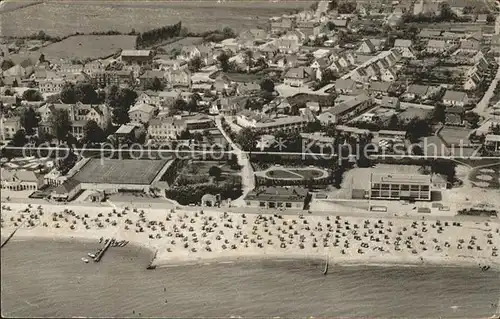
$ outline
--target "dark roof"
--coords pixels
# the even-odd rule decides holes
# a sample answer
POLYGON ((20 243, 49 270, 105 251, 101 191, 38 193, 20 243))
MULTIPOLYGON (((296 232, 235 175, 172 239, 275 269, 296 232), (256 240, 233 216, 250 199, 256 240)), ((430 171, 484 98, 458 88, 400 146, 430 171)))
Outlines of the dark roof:
POLYGON ((264 201, 303 202, 307 194, 307 190, 298 187, 294 188, 276 187, 264 187, 266 188, 255 189, 250 192, 245 198, 245 200, 260 200, 264 201))

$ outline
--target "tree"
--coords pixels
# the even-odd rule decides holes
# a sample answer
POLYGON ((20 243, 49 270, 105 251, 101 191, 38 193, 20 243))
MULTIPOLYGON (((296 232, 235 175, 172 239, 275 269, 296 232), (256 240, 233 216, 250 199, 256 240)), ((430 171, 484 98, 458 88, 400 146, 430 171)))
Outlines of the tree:
POLYGON ((90 83, 86 82, 80 82, 75 85, 75 93, 76 101, 78 101, 84 104, 96 104, 100 101, 94 87, 90 83))
POLYGON ((94 87, 90 83, 86 82, 82 82, 75 84, 69 82, 64 85, 60 95, 62 103, 73 104, 77 102, 80 102, 84 104, 98 104, 100 99, 94 87))
POLYGON ((39 119, 36 113, 33 109, 34 108, 30 107, 27 109, 21 114, 20 119, 21 124, 27 134, 30 135, 34 134, 35 130, 34 129, 38 126, 39 120, 39 119))
POLYGON ((398 114, 392 114, 389 120, 388 127, 389 130, 398 130, 400 126, 400 121, 397 115, 398 114))
POLYGON ((242 149, 248 151, 252 151, 255 147, 257 143, 258 133, 257 131, 251 128, 244 128, 240 130, 236 136, 235 141, 238 145, 239 144, 242 149))
POLYGON ((68 173, 71 168, 73 168, 77 161, 78 157, 76 156, 72 150, 69 150, 67 156, 65 156, 61 159, 59 159, 56 163, 56 167, 61 174, 64 175, 68 173))
POLYGON ((108 91, 106 98, 107 104, 112 108, 113 112, 113 122, 120 125, 128 123, 130 121, 129 117, 128 112, 130 108, 135 102, 137 98, 137 93, 129 88, 125 88, 121 89, 116 86, 111 86, 108 91))
POLYGON ((451 184, 455 181, 456 175, 456 168, 457 164, 453 161, 443 160, 438 159, 433 161, 430 164, 431 168, 431 172, 435 174, 440 174, 446 176, 447 180, 447 182, 451 184))
POLYGON ((260 86, 261 90, 272 93, 273 91, 274 93, 275 87, 274 82, 270 79, 268 78, 261 80, 260 86))
POLYGON ((181 132, 178 136, 177 139, 180 140, 188 140, 192 139, 192 135, 189 131, 189 130, 186 129, 182 131, 181 132))
POLYGON ((14 92, 9 89, 5 89, 4 94, 4 95, 9 96, 13 96, 14 94, 14 92))
POLYGON ((431 132, 432 134, 432 129, 428 121, 423 119, 418 118, 414 118, 407 124, 406 137, 413 143, 414 143, 418 142, 421 137, 429 136, 431 132))
POLYGON ((75 85, 73 83, 67 82, 66 82, 63 87, 60 94, 60 98, 63 103, 72 104, 76 103, 77 101, 75 89, 75 85))
POLYGON ((182 112, 187 110, 187 104, 185 100, 181 99, 177 99, 170 108, 169 111, 169 115, 174 115, 182 112))
POLYGON ((145 84, 144 86, 145 90, 161 91, 166 87, 158 77, 154 77, 153 79, 148 79, 145 84))
POLYGON ((25 132, 21 129, 22 130, 18 130, 14 135, 11 142, 13 146, 15 146, 20 147, 25 145, 27 141, 25 132))
POLYGON ((229 68, 230 68, 229 61, 229 56, 227 53, 223 52, 217 58, 220 64, 220 66, 223 72, 228 72, 229 68))
POLYGON ((85 125, 83 129, 84 133, 84 141, 90 143, 95 144, 100 143, 106 141, 107 136, 106 135, 106 134, 98 124, 93 120, 89 120, 85 125))
POLYGON ((9 59, 5 59, 1 64, 1 67, 2 71, 8 70, 9 69, 14 66, 15 66, 14 62, 13 61, 9 59))
POLYGON ((24 91, 22 95, 22 99, 28 101, 32 102, 33 101, 43 101, 43 97, 41 93, 38 91, 33 89, 29 89, 25 91, 24 91))
POLYGON ((296 116, 300 114, 300 109, 298 104, 293 104, 291 107, 290 114, 294 116, 296 116))
POLYGON ((71 122, 68 111, 64 109, 55 109, 51 115, 49 120, 52 131, 55 135, 56 138, 60 141, 66 141, 71 128, 71 122))
POLYGON ((220 178, 222 173, 221 167, 220 169, 218 166, 211 166, 209 170, 209 176, 212 176, 217 182, 220 178))
POLYGON ((432 118, 435 123, 445 123, 446 119, 446 108, 445 106, 440 104, 441 105, 436 105, 433 111, 432 118))
POLYGON ((229 27, 224 27, 222 31, 223 34, 225 39, 232 38, 234 38, 236 35, 234 31, 229 27))
POLYGON ((465 120, 470 124, 471 128, 475 129, 479 127, 478 126, 481 116, 480 118, 480 115, 474 112, 469 112, 465 114, 465 120))
POLYGON ((201 57, 197 56, 195 57, 189 61, 188 66, 189 70, 192 72, 198 72, 201 68, 203 63, 201 59, 201 57))

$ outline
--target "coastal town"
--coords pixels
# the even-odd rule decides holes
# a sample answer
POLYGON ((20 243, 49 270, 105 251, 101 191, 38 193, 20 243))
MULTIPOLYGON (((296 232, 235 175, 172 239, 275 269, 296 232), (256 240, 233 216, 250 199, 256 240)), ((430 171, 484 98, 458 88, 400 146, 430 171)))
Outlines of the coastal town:
POLYGON ((110 30, 60 37, 41 31, 30 35, 0 38, 0 111, 2 236, 96 240, 104 238, 145 246, 155 252, 150 266, 215 259, 278 257, 327 259, 334 263, 468 265, 482 269, 499 268, 500 226, 500 20, 498 2, 452 0, 445 2, 422 0, 334 1, 316 1, 308 8, 273 17, 260 27, 237 32, 228 27, 202 33, 190 31, 182 22, 139 32, 133 29, 128 34, 110 30))

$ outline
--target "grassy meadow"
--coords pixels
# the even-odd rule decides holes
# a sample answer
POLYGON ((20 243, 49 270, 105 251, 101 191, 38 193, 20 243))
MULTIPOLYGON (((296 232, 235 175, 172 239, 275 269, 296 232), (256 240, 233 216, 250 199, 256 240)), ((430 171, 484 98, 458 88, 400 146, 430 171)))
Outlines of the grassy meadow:
MULTIPOLYGON (((293 1, 285 2, 251 1, 242 0, 219 3, 215 1, 101 1, 84 1, 80 0, 64 1, 46 0, 42 3, 29 6, 21 6, 17 9, 0 11, 1 30, 3 36, 25 36, 41 30, 52 36, 63 36, 77 32, 86 33, 114 30, 122 32, 129 32, 133 29, 139 32, 162 26, 176 23, 180 21, 193 32, 200 32, 215 29, 221 29, 227 25, 237 31, 264 25, 269 17, 278 15, 310 6, 313 1, 293 1)), ((16 8, 16 4, 7 3, 3 6, 16 8)))

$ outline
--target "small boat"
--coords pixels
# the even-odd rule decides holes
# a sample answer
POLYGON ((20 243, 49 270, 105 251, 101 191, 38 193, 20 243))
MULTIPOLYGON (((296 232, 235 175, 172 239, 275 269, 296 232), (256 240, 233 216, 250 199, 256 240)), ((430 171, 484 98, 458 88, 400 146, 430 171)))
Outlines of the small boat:
POLYGON ((96 255, 92 253, 88 253, 88 256, 93 259, 97 256, 96 255))
POLYGON ((90 261, 86 258, 82 257, 81 260, 86 263, 87 263, 90 261))

